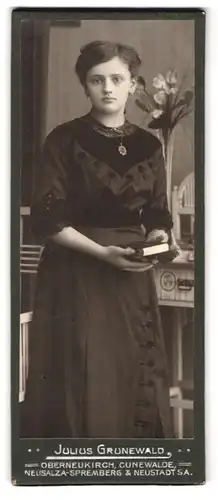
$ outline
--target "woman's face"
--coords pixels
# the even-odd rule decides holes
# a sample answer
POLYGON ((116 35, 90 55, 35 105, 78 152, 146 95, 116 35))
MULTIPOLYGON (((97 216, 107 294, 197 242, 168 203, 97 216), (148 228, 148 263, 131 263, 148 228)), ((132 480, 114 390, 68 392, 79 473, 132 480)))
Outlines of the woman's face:
POLYGON ((88 71, 86 79, 86 92, 90 99, 95 110, 107 114, 112 114, 120 111, 124 111, 126 103, 129 93, 133 93, 136 86, 136 82, 134 78, 132 78, 127 64, 126 64, 118 57, 114 57, 114 58, 106 62, 101 63, 93 67, 88 71))

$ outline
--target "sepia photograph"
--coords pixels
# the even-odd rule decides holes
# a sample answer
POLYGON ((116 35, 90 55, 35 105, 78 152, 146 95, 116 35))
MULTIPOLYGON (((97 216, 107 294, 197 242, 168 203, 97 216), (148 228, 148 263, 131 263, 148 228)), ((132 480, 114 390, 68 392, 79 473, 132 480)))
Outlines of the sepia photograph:
POLYGON ((195 233, 196 224, 195 201, 196 159, 195 144, 196 52, 196 19, 190 15, 154 16, 84 15, 72 12, 67 16, 38 15, 33 14, 20 20, 20 102, 19 146, 20 152, 20 286, 19 378, 17 401, 19 438, 44 440, 54 437, 61 455, 61 440, 83 438, 161 440, 163 448, 167 439, 195 439, 195 233))
POLYGON ((193 437, 193 321, 194 287, 194 124, 193 106, 194 86, 194 21, 84 20, 68 23, 29 20, 22 23, 22 178, 21 209, 21 293, 20 384, 21 437, 193 437), (148 243, 151 254, 140 252, 148 243))

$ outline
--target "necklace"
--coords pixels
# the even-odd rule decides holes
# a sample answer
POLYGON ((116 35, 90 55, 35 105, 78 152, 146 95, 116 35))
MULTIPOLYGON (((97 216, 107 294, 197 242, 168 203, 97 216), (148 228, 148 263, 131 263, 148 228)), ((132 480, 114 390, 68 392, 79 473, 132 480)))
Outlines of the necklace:
POLYGON ((126 156, 127 154, 127 149, 123 144, 123 137, 121 137, 120 140, 120 144, 118 146, 118 151, 122 156, 126 156))
POLYGON ((117 147, 117 149, 120 155, 125 156, 129 153, 128 152, 126 147, 123 143, 123 138, 131 134, 135 131, 136 127, 136 126, 125 120, 124 124, 118 127, 108 127, 98 122, 90 113, 84 117, 85 120, 89 122, 93 129, 99 133, 107 137, 120 139, 119 140, 119 144, 117 147))

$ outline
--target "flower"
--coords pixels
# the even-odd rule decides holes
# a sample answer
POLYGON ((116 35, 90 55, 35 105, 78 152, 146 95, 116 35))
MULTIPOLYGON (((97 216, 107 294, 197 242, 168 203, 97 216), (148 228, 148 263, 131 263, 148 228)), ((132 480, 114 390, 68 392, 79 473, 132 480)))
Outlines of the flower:
POLYGON ((167 176, 167 196, 170 208, 171 198, 172 159, 173 151, 173 141, 174 136, 173 132, 176 126, 181 120, 192 112, 194 92, 193 85, 188 88, 183 87, 188 75, 184 75, 179 83, 176 70, 169 69, 164 77, 161 73, 153 78, 153 90, 148 89, 143 78, 139 79, 139 87, 138 96, 135 101, 137 105, 143 112, 148 114, 151 118, 147 125, 150 129, 155 130, 158 137, 161 141, 167 176))
POLYGON ((158 74, 157 76, 153 78, 153 85, 156 89, 160 89, 161 91, 161 89, 166 90, 167 86, 166 81, 163 75, 162 74, 158 74))
POLYGON ((152 112, 152 117, 155 119, 159 118, 163 113, 163 110, 161 109, 154 109, 152 112))
POLYGON ((161 90, 159 91, 153 96, 156 103, 160 105, 164 105, 166 101, 166 95, 165 91, 161 90))
POLYGON ((185 75, 179 83, 177 73, 174 69, 169 69, 165 76, 160 73, 153 78, 153 91, 149 91, 143 77, 139 77, 138 84, 138 96, 135 102, 141 110, 151 116, 151 120, 148 124, 148 127, 153 129, 162 131, 167 142, 172 131, 179 121, 189 114, 190 114, 193 108, 192 104, 194 95, 193 86, 190 88, 185 88, 184 85, 187 75, 185 75))
POLYGON ((175 70, 169 70, 166 75, 166 82, 170 85, 176 85, 177 83, 177 74, 175 70))
POLYGON ((178 92, 178 88, 176 87, 171 87, 168 92, 168 94, 176 94, 178 92))

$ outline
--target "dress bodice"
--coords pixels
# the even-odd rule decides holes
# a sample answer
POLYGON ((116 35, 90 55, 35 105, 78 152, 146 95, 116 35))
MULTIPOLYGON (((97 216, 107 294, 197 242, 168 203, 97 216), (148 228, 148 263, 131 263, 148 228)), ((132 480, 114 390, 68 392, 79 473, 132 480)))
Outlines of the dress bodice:
POLYGON ((34 233, 42 238, 59 231, 68 224, 76 228, 81 226, 114 227, 135 225, 143 223, 147 229, 158 228, 170 229, 172 225, 171 217, 167 207, 165 170, 160 141, 151 134, 140 128, 127 122, 122 132, 122 142, 126 149, 127 153, 124 157, 119 153, 120 133, 106 135, 95 129, 88 115, 58 126, 50 133, 45 142, 37 172, 38 176, 32 207, 32 225, 34 233))

